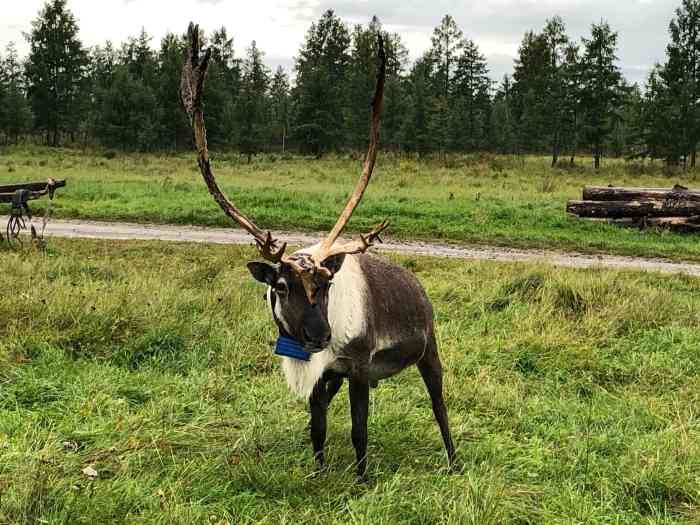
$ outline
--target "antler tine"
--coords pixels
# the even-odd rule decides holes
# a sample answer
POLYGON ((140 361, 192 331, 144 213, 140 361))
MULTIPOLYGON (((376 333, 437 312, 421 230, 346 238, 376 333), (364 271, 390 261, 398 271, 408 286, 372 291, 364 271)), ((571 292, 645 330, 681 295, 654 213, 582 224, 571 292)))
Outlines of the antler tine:
MULTIPOLYGON (((334 244, 346 226, 362 198, 371 178, 376 160, 377 155, 382 102, 384 89, 386 68, 386 58, 383 38, 380 32, 378 38, 378 56, 379 62, 375 92, 372 103, 372 116, 368 151, 363 166, 362 173, 344 209, 330 233, 321 243, 319 264, 330 255, 345 252, 340 246, 334 248, 334 244)), ((380 232, 389 225, 386 219, 383 223, 356 242, 341 245, 347 247, 345 253, 360 253, 366 251, 380 232)))
POLYGON ((198 163, 201 173, 211 195, 227 216, 234 220, 254 237, 258 249, 262 257, 272 262, 280 262, 283 258, 287 243, 282 243, 273 237, 269 231, 265 232, 256 226, 254 222, 246 217, 224 193, 219 187, 212 172, 209 157, 206 130, 203 111, 203 103, 204 85, 211 53, 209 48, 201 57, 199 26, 190 22, 188 29, 189 47, 182 74, 181 83, 181 99, 184 107, 190 118, 190 122, 193 129, 195 142, 198 154, 198 163))
POLYGON ((390 222, 387 218, 382 223, 366 234, 360 234, 360 238, 357 240, 335 245, 326 253, 324 253, 325 258, 326 258, 343 253, 350 254, 364 253, 377 242, 383 243, 380 234, 389 226, 390 222))

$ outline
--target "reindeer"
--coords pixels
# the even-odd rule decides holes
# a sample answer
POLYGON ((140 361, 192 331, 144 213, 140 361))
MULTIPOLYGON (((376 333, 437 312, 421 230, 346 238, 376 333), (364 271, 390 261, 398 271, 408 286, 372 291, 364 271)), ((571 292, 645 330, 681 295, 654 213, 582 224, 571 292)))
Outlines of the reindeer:
POLYGON ((378 36, 378 69, 375 95, 373 99, 369 147, 361 175, 345 207, 330 233, 320 243, 286 255, 286 244, 260 229, 235 206, 219 188, 210 166, 203 112, 203 88, 211 51, 200 54, 199 26, 191 24, 188 31, 189 51, 183 71, 181 96, 193 128, 199 168, 211 195, 225 213, 251 234, 262 258, 273 264, 250 262, 247 266, 253 277, 267 286, 267 299, 281 338, 296 342, 307 360, 282 356, 282 366, 289 388, 309 401, 310 409, 310 432, 314 455, 319 467, 323 466, 328 405, 341 387, 344 379, 348 379, 352 424, 351 435, 356 454, 358 477, 365 478, 366 470, 368 400, 370 387, 414 364, 419 369, 431 399, 433 411, 441 432, 450 467, 454 465, 456 455, 449 428, 447 412, 442 393, 442 368, 437 349, 432 305, 421 285, 410 271, 366 253, 388 226, 386 220, 367 234, 352 242, 339 242, 338 239, 361 200, 370 180, 376 160, 386 61, 382 37, 378 36))

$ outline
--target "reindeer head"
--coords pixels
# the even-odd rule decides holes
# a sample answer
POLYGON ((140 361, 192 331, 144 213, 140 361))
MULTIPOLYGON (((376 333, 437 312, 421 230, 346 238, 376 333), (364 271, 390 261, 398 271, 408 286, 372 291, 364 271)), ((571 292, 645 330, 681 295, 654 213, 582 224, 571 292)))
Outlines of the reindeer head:
POLYGON ((225 213, 252 235, 262 258, 272 263, 252 262, 247 265, 254 278, 268 286, 268 299, 281 334, 301 342, 311 351, 323 349, 331 339, 331 331, 328 319, 328 294, 334 276, 341 268, 346 255, 363 253, 377 241, 381 241, 379 235, 388 225, 387 219, 368 233, 351 242, 339 243, 338 239, 361 200, 371 178, 376 158, 386 63, 382 36, 378 34, 378 68, 376 88, 372 104, 372 114, 368 153, 364 162, 362 173, 345 207, 333 228, 324 240, 316 246, 285 255, 286 244, 259 228, 237 208, 219 188, 210 165, 203 111, 203 97, 204 83, 211 54, 210 50, 200 54, 200 38, 198 25, 190 24, 188 34, 190 47, 183 71, 181 85, 181 97, 193 128, 200 170, 210 193, 225 213))

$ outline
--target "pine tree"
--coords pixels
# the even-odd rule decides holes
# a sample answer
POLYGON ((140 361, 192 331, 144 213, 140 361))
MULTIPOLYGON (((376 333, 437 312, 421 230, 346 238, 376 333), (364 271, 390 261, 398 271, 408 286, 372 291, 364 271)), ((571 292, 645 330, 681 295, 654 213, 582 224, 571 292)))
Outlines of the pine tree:
POLYGON ((564 85, 564 98, 562 104, 562 142, 568 146, 569 156, 569 165, 574 166, 576 153, 579 145, 583 111, 582 102, 582 63, 579 51, 579 46, 573 42, 569 42, 565 50, 564 61, 561 68, 561 73, 564 85))
POLYGON ((582 94, 583 105, 586 109, 584 117, 586 138, 592 149, 594 158, 594 164, 597 170, 600 166, 600 160, 603 153, 603 147, 613 128, 617 110, 621 102, 621 92, 620 88, 621 76, 616 60, 617 33, 611 30, 610 26, 605 22, 592 25, 590 39, 583 39, 584 50, 583 63, 582 94))
POLYGON ((118 61, 117 53, 111 42, 107 41, 104 46, 96 46, 90 49, 88 55, 88 65, 87 72, 90 94, 87 115, 87 122, 88 134, 92 140, 101 138, 104 124, 102 110, 105 97, 113 82, 118 61))
POLYGON ((294 131, 303 150, 319 156, 325 151, 340 148, 345 142, 347 132, 345 116, 348 108, 347 83, 350 64, 350 34, 344 23, 331 10, 327 10, 316 23, 312 23, 295 64, 296 76, 296 84, 293 94, 295 110, 295 122, 294 131))
POLYGON ((383 29, 379 20, 375 16, 367 26, 358 25, 353 28, 350 73, 348 79, 348 98, 347 121, 350 145, 355 149, 361 151, 366 148, 368 137, 371 114, 371 100, 375 87, 377 68, 377 35, 382 34, 386 57, 386 77, 382 121, 382 142, 386 148, 390 143, 398 147, 405 108, 403 84, 403 72, 408 56, 408 52, 397 34, 390 34, 383 29))
POLYGON ((81 99, 85 89, 85 70, 87 63, 87 55, 78 37, 78 27, 73 15, 66 7, 66 0, 49 0, 32 23, 32 28, 27 38, 31 48, 26 64, 26 72, 29 82, 29 94, 34 115, 36 129, 46 132, 46 142, 52 145, 58 145, 61 133, 75 134, 82 119, 83 106, 81 99))
POLYGON ((7 118, 6 113, 8 108, 7 103, 7 74, 5 71, 5 63, 0 54, 0 136, 6 143, 7 139, 7 133, 6 129, 7 125, 7 118))
POLYGON ((99 140, 106 146, 124 149, 146 151, 156 148, 159 132, 158 125, 159 121, 158 106, 156 98, 152 90, 140 79, 134 78, 127 64, 117 64, 111 84, 101 93, 99 110, 100 114, 100 126, 97 131, 99 140))
POLYGON ((661 75, 680 114, 681 138, 681 147, 684 159, 690 156, 691 167, 695 167, 695 161, 697 145, 700 138, 700 0, 682 0, 681 6, 676 9, 675 17, 669 25, 670 42, 667 47, 667 62, 663 69, 658 71, 661 75))
POLYGON ((548 42, 543 35, 529 31, 525 35, 518 51, 518 57, 515 62, 512 91, 513 101, 513 115, 516 126, 517 138, 517 148, 519 152, 532 152, 543 151, 546 147, 546 139, 549 122, 548 110, 546 97, 549 81, 550 62, 548 42))
POLYGON ((552 167, 557 164, 562 142, 564 117, 566 109, 565 104, 567 95, 566 90, 567 85, 564 70, 566 50, 569 40, 566 34, 564 22, 559 15, 547 20, 542 36, 546 43, 549 61, 547 73, 545 99, 548 140, 552 157, 552 167))
POLYGON ((205 100, 207 100, 207 124, 209 141, 214 145, 234 145, 240 143, 241 123, 236 120, 236 113, 242 82, 241 61, 235 57, 234 42, 229 36, 225 27, 221 28, 213 32, 209 43, 212 50, 212 57, 205 86, 205 100))
POLYGON ((347 82, 348 92, 347 124, 349 142, 352 148, 359 151, 364 148, 366 142, 371 112, 370 103, 374 88, 376 73, 376 57, 377 35, 382 29, 376 17, 371 20, 367 27, 357 24, 352 31, 352 43, 350 68, 347 82))
POLYGON ((637 148, 636 156, 665 159, 666 163, 673 166, 678 165, 681 159, 687 152, 684 141, 685 130, 683 120, 683 112, 676 97, 664 79, 665 75, 663 66, 657 65, 650 73, 646 84, 644 93, 640 102, 636 109, 633 122, 634 142, 637 148))
POLYGON ((409 111, 409 104, 407 99, 406 88, 405 68, 408 61, 408 51, 398 34, 384 32, 384 38, 387 61, 386 79, 384 97, 382 121, 382 143, 384 148, 389 149, 400 150, 402 142, 402 132, 406 116, 409 111))
POLYGON ((152 38, 143 27, 138 37, 129 37, 126 43, 123 44, 120 53, 120 61, 127 67, 128 71, 132 78, 140 80, 147 86, 154 87, 157 74, 157 67, 156 56, 151 46, 152 38))
MULTIPOLYGON (((186 45, 183 39, 169 32, 162 38, 157 57, 157 83, 154 92, 159 109, 160 118, 158 144, 162 148, 170 148, 177 149, 186 145, 191 141, 191 132, 189 122, 181 107, 179 89, 186 45)), ((209 104, 206 108, 209 112, 209 104)))
POLYGON ((474 151, 487 148, 489 144, 490 110, 491 102, 490 98, 491 84, 487 62, 477 45, 471 40, 467 39, 463 41, 461 52, 456 61, 452 94, 452 106, 450 128, 450 141, 453 148, 469 151, 474 151))
POLYGON ((445 15, 438 26, 434 30, 431 38, 432 46, 429 53, 433 68, 433 82, 436 96, 443 96, 446 100, 450 98, 451 85, 455 67, 456 57, 460 52, 464 44, 464 39, 462 30, 458 27, 454 19, 449 15, 445 15))
POLYGON ((288 76, 282 67, 279 65, 272 79, 270 86, 270 139, 273 144, 279 146, 283 154, 286 151, 289 128, 290 110, 290 89, 288 76))
POLYGON ((429 57, 424 56, 415 63, 407 80, 407 91, 409 98, 409 112, 405 121, 402 135, 404 144, 408 151, 416 152, 420 156, 427 154, 432 147, 430 124, 431 89, 430 84, 430 71, 431 67, 429 57))
POLYGON ((158 86, 158 66, 155 53, 150 46, 151 38, 143 28, 138 37, 130 37, 121 47, 117 55, 117 61, 115 65, 108 59, 108 69, 113 71, 111 81, 107 80, 108 85, 100 89, 99 100, 100 125, 96 131, 98 137, 103 144, 111 147, 145 151, 156 149, 163 144, 158 140, 163 136, 161 111, 156 94, 158 86))
POLYGON ((241 91, 236 103, 236 116, 240 127, 239 146, 242 153, 246 155, 250 164, 252 156, 262 150, 267 125, 266 116, 266 98, 269 82, 269 72, 263 61, 263 54, 257 46, 254 40, 246 51, 246 58, 243 63, 243 71, 241 91))
POLYGON ((513 154, 515 151, 515 129, 511 110, 512 106, 512 93, 511 80, 508 75, 504 75, 503 79, 495 94, 491 114, 492 141, 490 147, 501 153, 513 154))
POLYGON ((7 137, 16 144, 20 136, 28 132, 31 126, 32 117, 30 108, 27 100, 22 69, 14 43, 10 42, 6 47, 4 59, 0 65, 0 102, 0 129, 7 137))

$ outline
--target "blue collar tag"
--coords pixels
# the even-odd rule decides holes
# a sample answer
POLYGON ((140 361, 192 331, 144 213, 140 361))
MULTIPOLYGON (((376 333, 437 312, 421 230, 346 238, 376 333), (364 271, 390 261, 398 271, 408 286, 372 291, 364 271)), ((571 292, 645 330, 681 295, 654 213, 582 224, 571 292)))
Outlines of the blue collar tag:
POLYGON ((275 355, 283 356, 305 361, 309 361, 311 356, 310 352, 305 351, 303 346, 296 340, 280 335, 276 342, 275 351, 275 355))

